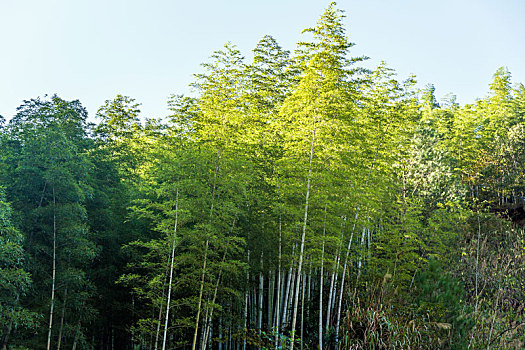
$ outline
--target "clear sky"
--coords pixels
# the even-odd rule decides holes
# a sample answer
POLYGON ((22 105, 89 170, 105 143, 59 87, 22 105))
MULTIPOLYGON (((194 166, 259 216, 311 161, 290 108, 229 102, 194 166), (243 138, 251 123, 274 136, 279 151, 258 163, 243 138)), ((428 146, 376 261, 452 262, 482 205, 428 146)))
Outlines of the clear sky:
MULTIPOLYGON (((206 62, 212 51, 220 49, 227 40, 235 43, 247 58, 262 35, 272 34, 285 49, 293 50, 303 28, 312 27, 330 1, 315 0, 183 0, 0 0, 0 114, 9 119, 24 99, 56 93, 64 99, 80 99, 92 117, 103 102, 119 93, 133 97, 142 104, 142 115, 147 117, 166 116, 166 99, 173 93, 188 93, 193 74, 200 72, 200 63, 206 62)), ((472 103, 476 98, 485 96, 493 74, 499 66, 506 66, 512 74, 514 82, 525 82, 525 0, 339 0, 337 6, 347 12, 346 25, 350 38, 356 45, 350 53, 355 56, 364 55, 372 57, 367 66, 376 66, 382 59, 403 78, 414 72, 421 87, 431 82, 436 86, 438 98, 450 92, 456 94, 460 103, 472 103)))

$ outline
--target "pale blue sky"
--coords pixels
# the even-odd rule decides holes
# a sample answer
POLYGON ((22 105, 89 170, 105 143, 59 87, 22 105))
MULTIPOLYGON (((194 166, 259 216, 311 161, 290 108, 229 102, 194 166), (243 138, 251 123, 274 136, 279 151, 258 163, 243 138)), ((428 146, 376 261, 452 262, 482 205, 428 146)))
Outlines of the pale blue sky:
MULTIPOLYGON (((192 82, 192 74, 200 72, 200 63, 207 61, 212 51, 220 49, 227 40, 237 45, 247 58, 262 35, 272 34, 285 49, 293 50, 303 28, 312 26, 330 1, 308 0, 223 1, 217 0, 184 1, 172 0, 0 0, 0 114, 9 119, 24 99, 55 93, 66 99, 80 99, 92 117, 103 102, 119 93, 133 97, 142 104, 143 117, 166 116, 166 100, 171 93, 188 93, 187 85, 192 82)), ((470 103, 486 94, 493 74, 499 66, 505 66, 511 71, 514 82, 525 82, 525 0, 390 0, 340 0, 337 6, 347 12, 346 25, 351 41, 356 43, 351 55, 365 55, 372 57, 367 66, 376 66, 382 59, 403 78, 412 73, 416 74, 420 87, 430 82, 436 85, 438 98, 450 92, 456 94, 460 103, 470 103)))

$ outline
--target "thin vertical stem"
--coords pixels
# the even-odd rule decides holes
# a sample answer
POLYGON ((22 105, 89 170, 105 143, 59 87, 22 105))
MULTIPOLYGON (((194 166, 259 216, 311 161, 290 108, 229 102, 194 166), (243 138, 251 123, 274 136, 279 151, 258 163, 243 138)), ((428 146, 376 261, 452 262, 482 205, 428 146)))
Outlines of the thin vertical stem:
POLYGON ((478 229, 477 243, 476 258, 476 262, 475 283, 475 297, 476 295, 475 311, 477 314, 478 307, 478 303, 479 299, 478 290, 479 269, 479 256, 480 246, 481 230, 481 226, 480 221, 479 212, 477 213, 478 229))
POLYGON ((319 321, 318 328, 319 336, 318 334, 319 340, 319 349, 322 350, 323 348, 323 295, 324 273, 324 261, 325 245, 326 223, 327 205, 325 204, 323 228, 322 245, 321 266, 320 273, 319 304, 319 321))
POLYGON ((50 312, 48 332, 47 346, 47 350, 51 350, 51 340, 53 320, 55 299, 56 274, 56 203, 55 188, 53 184, 52 194, 53 192, 53 240, 52 273, 52 288, 51 299, 50 312))
POLYGON ((293 350, 294 346, 295 330, 297 317, 297 313, 299 293, 299 288, 301 277, 304 251, 306 231, 308 215, 309 203, 312 169, 313 158, 315 141, 316 125, 317 117, 314 117, 311 143, 309 165, 307 181, 307 185, 305 203, 304 218, 302 232, 301 243, 299 257, 296 288, 295 295, 294 306, 291 332, 292 330, 291 339, 291 350, 293 350))
POLYGON ((169 316, 171 296, 173 276, 174 264, 174 258, 175 252, 177 231, 178 221, 179 195, 179 190, 177 187, 176 194, 176 199, 175 218, 174 229, 173 234, 171 256, 169 281, 168 286, 168 291, 166 307, 166 312, 164 329, 162 350, 166 350, 167 335, 169 316))

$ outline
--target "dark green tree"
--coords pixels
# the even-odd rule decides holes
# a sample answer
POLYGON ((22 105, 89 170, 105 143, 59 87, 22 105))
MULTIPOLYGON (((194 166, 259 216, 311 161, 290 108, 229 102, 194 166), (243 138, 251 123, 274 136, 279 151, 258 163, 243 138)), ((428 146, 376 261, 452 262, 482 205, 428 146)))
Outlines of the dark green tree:
POLYGON ((93 310, 89 301, 94 292, 93 286, 85 274, 96 253, 88 227, 85 201, 92 193, 88 178, 91 164, 87 156, 87 150, 92 142, 87 137, 86 111, 78 101, 66 101, 55 95, 48 99, 34 99, 26 101, 18 109, 16 116, 10 121, 7 132, 10 140, 12 171, 7 184, 14 208, 20 217, 21 229, 25 236, 25 247, 28 257, 28 269, 33 277, 34 287, 22 302, 25 307, 47 316, 48 322, 41 322, 41 330, 26 342, 36 347, 46 342, 41 338, 47 334, 47 348, 59 347, 65 343, 71 345, 77 343, 82 336, 84 327, 93 317, 93 310))
POLYGON ((2 301, 0 305, 0 348, 10 347, 10 344, 18 343, 20 339, 13 341, 10 337, 12 330, 20 328, 34 327, 37 320, 37 315, 22 307, 20 301, 28 292, 30 288, 31 280, 29 273, 25 269, 25 263, 23 247, 23 234, 15 228, 12 221, 12 214, 10 206, 5 200, 4 190, 0 186, 0 300, 2 301))

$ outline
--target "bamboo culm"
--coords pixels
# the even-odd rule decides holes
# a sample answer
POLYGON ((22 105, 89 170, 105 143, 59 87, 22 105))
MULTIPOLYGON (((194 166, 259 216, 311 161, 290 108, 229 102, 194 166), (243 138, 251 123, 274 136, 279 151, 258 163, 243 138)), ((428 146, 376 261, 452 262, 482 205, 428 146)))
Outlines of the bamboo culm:
POLYGON ((166 302, 165 322, 164 329, 163 339, 162 350, 166 350, 167 334, 168 330, 169 316, 171 296, 173 276, 174 265, 176 242, 178 222, 179 197, 179 191, 178 187, 176 191, 175 220, 173 233, 172 246, 170 260, 170 270, 168 288, 168 292, 166 302))
POLYGON ((301 277, 304 251, 306 231, 308 216, 310 190, 312 171, 312 166, 314 151, 317 118, 314 116, 311 144, 308 173, 306 194, 305 203, 304 218, 302 232, 298 266, 297 273, 297 280, 295 293, 294 306, 291 330, 291 350, 294 348, 295 330, 297 317, 297 313, 299 293, 299 286, 301 277))

